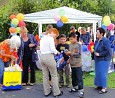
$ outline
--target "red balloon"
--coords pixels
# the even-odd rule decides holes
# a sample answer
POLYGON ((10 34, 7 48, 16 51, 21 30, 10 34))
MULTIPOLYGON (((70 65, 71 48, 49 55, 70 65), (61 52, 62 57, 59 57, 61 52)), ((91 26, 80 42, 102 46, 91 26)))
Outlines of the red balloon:
POLYGON ((91 48, 91 45, 88 45, 88 49, 90 52, 91 48))
POLYGON ((94 42, 91 42, 90 45, 94 45, 94 42))
POLYGON ((88 45, 88 49, 91 53, 92 51, 92 46, 94 46, 94 42, 92 42, 88 45))
POLYGON ((24 21, 20 21, 18 25, 20 27, 25 27, 26 25, 24 21))
POLYGON ((16 18, 16 15, 10 15, 10 19, 13 20, 11 19, 16 18))

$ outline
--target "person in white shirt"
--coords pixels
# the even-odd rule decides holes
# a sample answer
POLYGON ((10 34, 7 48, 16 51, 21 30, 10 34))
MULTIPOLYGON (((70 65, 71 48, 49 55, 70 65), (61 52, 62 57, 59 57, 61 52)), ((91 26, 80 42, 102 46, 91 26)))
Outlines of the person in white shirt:
POLYGON ((53 93, 54 96, 57 97, 55 96, 59 96, 63 95, 63 92, 59 90, 58 80, 57 73, 56 62, 54 58, 54 54, 58 54, 60 53, 56 50, 54 40, 59 34, 58 30, 56 28, 53 28, 49 29, 46 33, 47 35, 42 38, 41 37, 40 43, 41 59, 42 68, 43 74, 43 81, 44 93, 46 97, 50 95, 52 91, 51 92, 49 81, 49 73, 50 71, 52 81, 53 93))

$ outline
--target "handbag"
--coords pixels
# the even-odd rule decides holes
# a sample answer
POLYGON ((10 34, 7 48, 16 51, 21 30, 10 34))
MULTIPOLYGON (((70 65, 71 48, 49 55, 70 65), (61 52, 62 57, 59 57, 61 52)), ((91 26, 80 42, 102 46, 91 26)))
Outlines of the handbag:
MULTIPOLYGON (((36 44, 37 43, 38 45, 37 41, 32 34, 28 34, 28 38, 30 39, 31 44, 36 44)), ((34 47, 32 48, 33 52, 33 57, 35 61, 38 60, 38 56, 37 52, 36 47, 34 47)))

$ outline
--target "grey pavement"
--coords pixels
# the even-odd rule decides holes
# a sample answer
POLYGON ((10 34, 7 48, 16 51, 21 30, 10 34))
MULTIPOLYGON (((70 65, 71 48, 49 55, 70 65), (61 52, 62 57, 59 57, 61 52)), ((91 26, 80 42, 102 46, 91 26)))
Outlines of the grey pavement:
MULTIPOLYGON (((54 97, 53 96, 53 95, 48 96, 50 97, 45 97, 44 94, 43 90, 43 86, 42 84, 38 84, 34 86, 27 86, 22 88, 24 89, 20 90, 8 91, 0 91, 0 98, 56 98, 54 97)), ((95 87, 85 87, 85 94, 84 98, 115 98, 115 89, 108 89, 108 93, 102 94, 98 94, 98 92, 93 88, 95 87)), ((65 87, 60 89, 64 92, 64 95, 63 95, 58 98, 77 98, 78 94, 79 93, 74 92, 76 93, 70 93, 68 92, 70 88, 67 88, 65 87)))

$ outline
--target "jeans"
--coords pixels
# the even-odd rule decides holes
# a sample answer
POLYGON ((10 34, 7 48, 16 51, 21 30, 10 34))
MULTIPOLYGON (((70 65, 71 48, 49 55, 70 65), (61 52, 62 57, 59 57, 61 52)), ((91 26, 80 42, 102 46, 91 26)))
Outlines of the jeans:
POLYGON ((10 63, 10 61, 6 62, 4 62, 1 58, 0 60, 0 84, 4 83, 3 82, 3 79, 4 67, 8 67, 10 63))
POLYGON ((74 67, 70 68, 72 69, 72 84, 73 88, 74 88, 78 87, 78 91, 79 90, 83 89, 83 81, 82 77, 83 75, 82 68, 80 67, 74 67))

